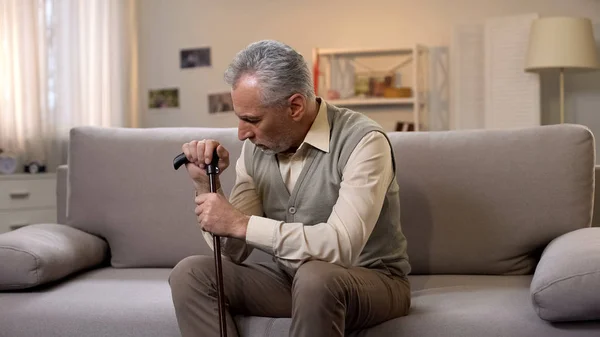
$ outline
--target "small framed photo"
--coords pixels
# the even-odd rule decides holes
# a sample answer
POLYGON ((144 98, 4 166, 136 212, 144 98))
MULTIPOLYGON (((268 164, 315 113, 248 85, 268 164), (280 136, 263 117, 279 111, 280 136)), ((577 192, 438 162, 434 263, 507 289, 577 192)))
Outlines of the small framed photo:
POLYGON ((233 110, 233 106, 231 94, 230 92, 224 92, 222 93, 209 94, 208 97, 209 113, 229 112, 233 110))
POLYGON ((211 66, 211 61, 210 48, 206 47, 205 48, 187 49, 182 49, 180 52, 180 66, 182 69, 189 68, 202 67, 206 67, 211 66))
POLYGON ((171 108, 175 108, 179 107, 179 97, 178 88, 165 88, 167 89, 149 90, 149 99, 148 103, 150 109, 171 108))

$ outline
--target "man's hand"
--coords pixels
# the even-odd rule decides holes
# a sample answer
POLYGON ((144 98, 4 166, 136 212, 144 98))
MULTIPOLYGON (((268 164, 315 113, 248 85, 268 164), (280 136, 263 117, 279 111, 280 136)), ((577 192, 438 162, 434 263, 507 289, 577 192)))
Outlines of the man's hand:
POLYGON ((197 216, 198 222, 203 230, 219 236, 236 238, 245 240, 247 227, 250 217, 244 214, 235 208, 221 195, 217 193, 205 193, 197 196, 195 199, 196 204, 195 213, 197 216))
POLYGON ((219 157, 218 167, 219 169, 219 173, 223 172, 229 165, 229 153, 220 143, 215 140, 208 139, 199 141, 195 140, 182 145, 182 150, 189 162, 186 166, 187 171, 194 183, 195 189, 202 194, 209 191, 208 183, 209 183, 208 177, 206 173, 206 166, 211 162, 214 149, 217 149, 217 153, 219 157))

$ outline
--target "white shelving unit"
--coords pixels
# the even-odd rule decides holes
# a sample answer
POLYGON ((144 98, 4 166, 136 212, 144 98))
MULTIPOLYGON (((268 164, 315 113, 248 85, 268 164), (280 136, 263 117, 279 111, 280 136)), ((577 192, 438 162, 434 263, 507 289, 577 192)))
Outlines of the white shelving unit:
MULTIPOLYGON (((357 48, 329 49, 313 48, 313 73, 318 89, 317 95, 325 97, 325 93, 332 88, 332 76, 338 76, 332 66, 332 60, 335 58, 355 61, 360 58, 369 58, 373 60, 378 57, 397 58, 399 63, 390 69, 375 71, 379 73, 389 73, 401 68, 410 67, 411 78, 410 85, 401 85, 405 87, 410 87, 412 91, 412 97, 367 97, 351 95, 337 99, 328 99, 328 102, 341 107, 364 107, 375 106, 408 107, 413 106, 413 121, 415 125, 415 131, 426 130, 427 125, 424 113, 428 111, 428 85, 427 80, 429 69, 428 48, 422 45, 415 45, 408 48, 357 48)), ((341 76, 355 76, 355 74, 341 74, 341 76)))
POLYGON ((373 106, 380 105, 412 105, 415 103, 415 99, 411 98, 394 98, 372 97, 367 97, 363 98, 351 98, 345 99, 327 100, 333 104, 343 106, 364 106, 369 105, 373 106))

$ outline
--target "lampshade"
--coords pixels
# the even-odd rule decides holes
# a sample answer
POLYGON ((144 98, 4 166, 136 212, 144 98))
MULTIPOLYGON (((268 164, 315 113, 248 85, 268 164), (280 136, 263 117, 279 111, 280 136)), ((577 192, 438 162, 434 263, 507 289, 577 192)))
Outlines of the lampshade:
POLYGON ((598 58, 597 48, 593 33, 592 25, 590 20, 586 18, 562 17, 546 17, 535 20, 531 27, 529 45, 525 70, 528 71, 537 71, 560 68, 568 68, 584 70, 587 69, 596 69, 600 68, 600 62, 598 58))

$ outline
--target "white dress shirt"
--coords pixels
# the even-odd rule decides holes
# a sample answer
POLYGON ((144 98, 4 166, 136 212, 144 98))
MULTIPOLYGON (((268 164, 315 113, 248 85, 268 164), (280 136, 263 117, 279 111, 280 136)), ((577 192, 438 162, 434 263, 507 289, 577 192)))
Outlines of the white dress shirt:
MULTIPOLYGON (((339 195, 327 222, 305 226, 301 223, 289 223, 263 217, 263 208, 252 177, 247 173, 244 158, 245 145, 236 164, 236 172, 237 178, 229 199, 232 205, 246 214, 251 215, 247 228, 246 241, 227 239, 223 245, 223 255, 241 263, 254 246, 276 257, 278 262, 289 268, 296 269, 303 263, 306 255, 315 260, 320 260, 348 267, 352 266, 365 245, 377 221, 389 186, 394 176, 390 146, 385 136, 375 131, 369 133, 358 143, 348 160, 344 170, 339 195)), ((322 100, 317 116, 303 142, 294 154, 278 154, 279 167, 283 180, 289 191, 292 191, 305 163, 307 148, 311 146, 323 152, 329 152, 329 144, 330 132, 328 120, 326 102, 322 100)), ((204 233, 208 244, 212 247, 212 235, 204 233)))

